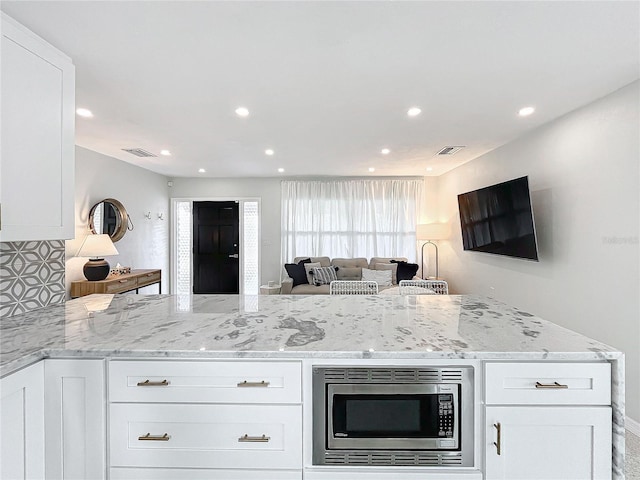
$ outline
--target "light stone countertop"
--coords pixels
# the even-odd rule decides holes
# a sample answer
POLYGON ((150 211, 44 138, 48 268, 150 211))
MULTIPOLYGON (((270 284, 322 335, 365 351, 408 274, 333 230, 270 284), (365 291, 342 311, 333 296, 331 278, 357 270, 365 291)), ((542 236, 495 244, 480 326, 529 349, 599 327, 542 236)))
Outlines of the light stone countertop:
POLYGON ((44 358, 76 357, 81 358, 267 358, 428 359, 465 359, 527 361, 610 361, 612 366, 613 479, 624 478, 624 354, 609 346, 542 319, 530 313, 486 297, 447 295, 307 296, 291 295, 250 296, 222 295, 175 296, 171 295, 90 295, 22 315, 2 319, 0 323, 0 378, 44 358))
POLYGON ((487 297, 447 295, 402 296, 398 295, 360 296, 285 296, 198 295, 194 296, 150 295, 92 295, 33 312, 4 319, 0 323, 0 375, 4 376, 42 358, 51 357, 93 357, 264 358, 458 358, 527 360, 614 360, 623 355, 609 346, 487 297))

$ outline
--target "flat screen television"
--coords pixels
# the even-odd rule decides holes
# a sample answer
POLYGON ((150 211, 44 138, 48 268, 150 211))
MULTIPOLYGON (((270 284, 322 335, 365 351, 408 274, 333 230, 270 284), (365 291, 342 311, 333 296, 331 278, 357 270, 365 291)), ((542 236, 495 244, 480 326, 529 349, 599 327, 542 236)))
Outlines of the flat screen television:
POLYGON ((533 216, 531 205, 528 178, 526 176, 458 195, 458 201, 464 250, 490 253, 538 261, 538 255, 533 216))

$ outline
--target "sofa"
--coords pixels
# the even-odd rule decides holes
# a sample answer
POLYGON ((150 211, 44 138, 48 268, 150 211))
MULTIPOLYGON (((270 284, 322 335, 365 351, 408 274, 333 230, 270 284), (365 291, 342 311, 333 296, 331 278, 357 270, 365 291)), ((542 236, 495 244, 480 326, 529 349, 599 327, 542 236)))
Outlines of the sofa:
MULTIPOLYGON (((407 259, 403 257, 386 258, 382 257, 374 257, 369 260, 365 258, 337 258, 331 259, 328 257, 296 257, 292 263, 296 264, 305 259, 310 259, 312 263, 319 263, 321 267, 337 267, 336 275, 338 280, 362 280, 362 269, 379 270, 395 270, 391 261, 407 262, 407 259)), ((305 283, 294 286, 294 282, 292 278, 288 276, 285 270, 281 284, 281 294, 300 294, 304 295, 323 294, 329 294, 329 285, 327 284, 317 286, 311 283, 305 283)), ((391 286, 379 286, 379 291, 396 286, 397 282, 396 276, 392 275, 393 281, 391 286)))

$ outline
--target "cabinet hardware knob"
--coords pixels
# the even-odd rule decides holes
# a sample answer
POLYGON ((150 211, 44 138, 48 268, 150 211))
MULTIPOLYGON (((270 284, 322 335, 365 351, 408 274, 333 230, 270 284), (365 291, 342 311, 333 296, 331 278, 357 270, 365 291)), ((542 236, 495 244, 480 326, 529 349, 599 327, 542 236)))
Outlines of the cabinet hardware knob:
POLYGON ((140 441, 168 441, 171 437, 166 433, 163 434, 165 435, 159 436, 153 436, 149 433, 147 433, 147 434, 143 436, 139 436, 138 439, 140 441))
POLYGON ((568 389, 568 385, 559 384, 558 382, 554 382, 551 384, 544 384, 536 381, 535 388, 540 389, 568 389))
POLYGON ((497 450, 497 455, 501 455, 501 425, 499 422, 492 425, 497 429, 497 442, 493 442, 493 445, 495 445, 497 450))
POLYGON ((168 386, 170 382, 165 379, 161 381, 151 381, 147 379, 146 381, 140 382, 137 383, 137 386, 168 386))
POLYGON ((255 382, 249 382, 245 380, 245 381, 237 383, 237 387, 268 387, 271 383, 267 381, 255 382))
POLYGON ((243 436, 238 438, 238 442, 258 442, 265 443, 270 441, 270 438, 263 434, 262 436, 249 436, 247 433, 243 436))

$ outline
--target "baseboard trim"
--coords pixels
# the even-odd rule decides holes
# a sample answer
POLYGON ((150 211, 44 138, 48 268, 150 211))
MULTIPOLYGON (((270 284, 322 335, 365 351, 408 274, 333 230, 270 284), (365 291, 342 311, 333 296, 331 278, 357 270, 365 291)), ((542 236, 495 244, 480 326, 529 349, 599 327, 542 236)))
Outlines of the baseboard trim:
POLYGON ((627 416, 625 419, 625 429, 629 431, 635 435, 640 437, 640 422, 638 422, 634 420, 627 416))

